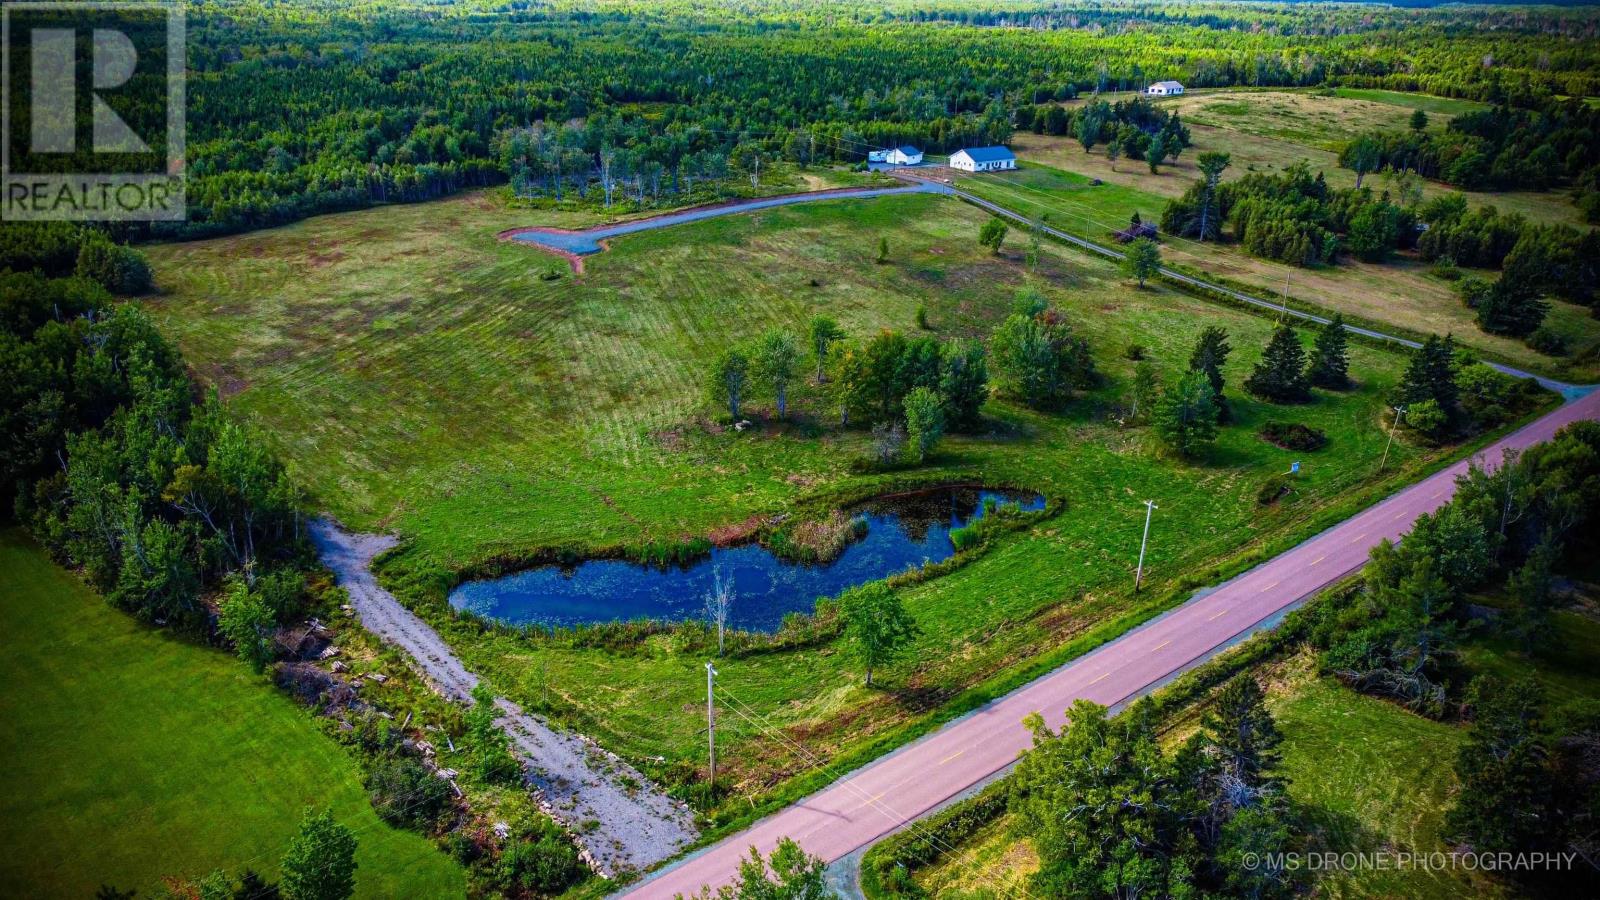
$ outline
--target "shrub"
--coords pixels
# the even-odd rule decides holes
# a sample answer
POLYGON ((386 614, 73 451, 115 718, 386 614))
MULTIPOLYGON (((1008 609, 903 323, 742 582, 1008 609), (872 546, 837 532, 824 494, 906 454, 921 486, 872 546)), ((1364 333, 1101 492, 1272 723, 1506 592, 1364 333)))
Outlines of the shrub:
POLYGON ((1274 503, 1286 494, 1293 490, 1287 477, 1282 475, 1273 475, 1260 485, 1257 492, 1256 503, 1264 506, 1274 503))
POLYGON ((1146 348, 1140 344, 1135 343, 1128 345, 1124 352, 1124 357, 1129 360, 1134 361, 1140 361, 1146 359, 1146 348))
POLYGON ((1568 351, 1568 345, 1565 336, 1547 326, 1541 326, 1529 335, 1526 342, 1530 348, 1542 354, 1557 357, 1566 355, 1568 351))
POLYGON ((1404 424, 1415 431, 1436 440, 1441 439, 1449 432, 1450 418, 1436 400, 1427 399, 1413 403, 1407 410, 1404 417, 1404 424))
POLYGON ((512 896, 530 895, 557 895, 583 877, 583 867, 573 844, 551 820, 541 818, 536 827, 526 834, 510 839, 487 874, 497 892, 512 896))
POLYGON ((1327 437, 1324 432, 1301 423, 1288 423, 1277 421, 1267 421, 1257 434, 1264 440, 1283 449, 1303 451, 1314 451, 1326 445, 1327 437))
POLYGON ((373 807, 384 821, 395 826, 431 831, 450 808, 452 792, 447 782, 429 772, 417 761, 404 757, 385 761, 376 766, 367 777, 366 784, 373 807))

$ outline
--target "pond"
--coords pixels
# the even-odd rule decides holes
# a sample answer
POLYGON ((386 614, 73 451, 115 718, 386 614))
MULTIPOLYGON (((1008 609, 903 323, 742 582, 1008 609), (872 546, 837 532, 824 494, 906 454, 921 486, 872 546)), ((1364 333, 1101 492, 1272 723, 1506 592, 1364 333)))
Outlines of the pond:
POLYGON ((686 565, 661 567, 620 560, 590 560, 572 567, 544 566, 497 578, 465 582, 449 595, 453 608, 509 623, 560 626, 638 619, 677 621, 704 617, 704 598, 713 587, 714 569, 732 581, 736 594, 729 619, 730 628, 758 631, 776 631, 786 613, 812 610, 816 598, 836 596, 848 588, 884 578, 911 567, 946 559, 955 553, 949 532, 981 517, 988 498, 1029 511, 1045 508, 1042 495, 967 488, 952 488, 877 499, 848 511, 866 521, 866 533, 829 563, 807 564, 781 559, 759 544, 713 549, 708 555, 686 565))

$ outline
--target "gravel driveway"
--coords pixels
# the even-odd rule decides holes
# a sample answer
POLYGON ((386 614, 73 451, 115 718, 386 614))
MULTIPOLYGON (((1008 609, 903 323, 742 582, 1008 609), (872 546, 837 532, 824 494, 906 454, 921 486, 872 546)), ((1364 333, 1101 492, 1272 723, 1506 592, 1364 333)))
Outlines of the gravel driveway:
MULTIPOLYGON (((572 834, 595 871, 607 879, 628 868, 640 870, 679 853, 698 836, 690 810, 667 796, 630 765, 583 736, 557 730, 502 696, 495 701, 503 715, 495 722, 505 731, 525 765, 528 782, 538 795, 542 806, 572 834)), ((327 519, 313 522, 310 532, 324 564, 335 572, 365 629, 406 651, 419 671, 447 698, 470 704, 472 690, 479 682, 435 631, 379 585, 368 567, 373 558, 398 544, 394 536, 347 533, 327 519)))

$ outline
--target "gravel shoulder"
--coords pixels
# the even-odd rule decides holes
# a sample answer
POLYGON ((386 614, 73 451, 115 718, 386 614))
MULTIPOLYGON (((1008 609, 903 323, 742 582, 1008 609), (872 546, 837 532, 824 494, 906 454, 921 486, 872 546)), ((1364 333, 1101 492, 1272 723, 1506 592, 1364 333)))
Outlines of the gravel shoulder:
MULTIPOLYGON (((572 834, 595 872, 608 879, 627 870, 640 870, 678 854, 698 837, 692 814, 685 805, 669 797, 623 760, 581 735, 556 729, 502 696, 495 701, 502 714, 496 721, 525 765, 529 787, 535 791, 542 807, 572 834)), ((379 585, 369 569, 372 560, 398 543, 394 536, 348 533, 328 519, 318 519, 310 529, 322 561, 336 574, 364 628, 405 651, 415 666, 443 696, 467 704, 478 680, 433 629, 379 585)))

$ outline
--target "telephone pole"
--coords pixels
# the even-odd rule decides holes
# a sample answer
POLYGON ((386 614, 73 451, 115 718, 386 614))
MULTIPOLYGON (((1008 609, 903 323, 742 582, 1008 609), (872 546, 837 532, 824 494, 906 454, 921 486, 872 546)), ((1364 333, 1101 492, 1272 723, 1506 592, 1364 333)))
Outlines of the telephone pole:
POLYGON ((1396 415, 1392 423, 1385 449, 1380 462, 1379 473, 1383 471, 1386 464, 1387 457, 1393 442, 1395 431, 1403 416, 1406 411, 1406 407, 1400 406, 1394 408, 1396 415))
POLYGON ((715 749, 715 724, 713 694, 714 684, 714 679, 717 673, 712 662, 707 662, 705 666, 707 675, 707 700, 708 734, 709 783, 713 797, 714 795, 716 754, 715 749))
POLYGON ((1142 578, 1142 571, 1147 545, 1152 513, 1154 509, 1159 508, 1152 500, 1146 500, 1147 514, 1142 540, 1136 577, 1135 592, 1139 591, 1142 578))

